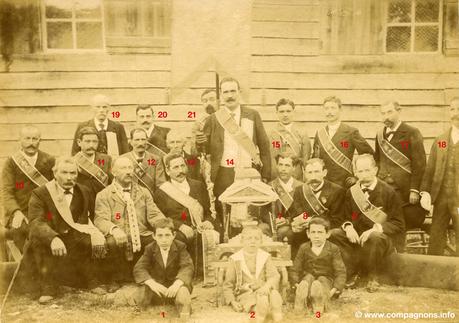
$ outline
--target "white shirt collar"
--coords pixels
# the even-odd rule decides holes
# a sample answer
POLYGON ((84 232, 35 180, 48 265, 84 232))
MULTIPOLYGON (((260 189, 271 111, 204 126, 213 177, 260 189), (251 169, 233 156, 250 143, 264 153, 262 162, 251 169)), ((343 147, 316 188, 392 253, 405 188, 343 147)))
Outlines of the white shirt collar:
POLYGON ((241 117, 241 109, 240 104, 236 109, 232 111, 230 110, 226 107, 225 108, 230 115, 233 113, 235 114, 235 118, 236 122, 239 122, 241 117))
MULTIPOLYGON (((377 184, 377 178, 375 178, 373 182, 369 185, 366 185, 365 188, 367 188, 371 190, 372 191, 374 190, 377 184)), ((361 186, 363 188, 364 188, 362 184, 361 186)))
POLYGON ((313 246, 311 242, 311 249, 316 256, 319 256, 323 249, 325 244, 325 241, 321 246, 317 247, 313 246))
POLYGON ((331 125, 332 124, 327 124, 329 130, 333 130, 336 131, 339 127, 341 123, 341 121, 338 122, 338 123, 331 125))
MULTIPOLYGON (((63 194, 64 194, 65 189, 63 188, 56 182, 57 189, 63 194)), ((74 190, 73 186, 71 189, 68 190, 73 194, 74 190)))
POLYGON ((186 194, 188 195, 190 191, 190 187, 187 180, 186 179, 182 182, 181 183, 171 178, 171 183, 176 187, 186 194))
POLYGON ((161 247, 159 247, 162 258, 164 265, 164 267, 166 267, 168 258, 169 250, 170 252, 170 246, 167 250, 163 250, 161 247))
POLYGON ((102 124, 103 124, 104 128, 103 130, 107 131, 108 127, 108 118, 107 118, 102 122, 101 122, 96 118, 94 118, 94 122, 97 130, 99 131, 103 129, 100 129, 99 125, 102 124))
POLYGON ((284 183, 279 177, 279 182, 282 187, 288 192, 294 191, 293 190, 293 184, 294 180, 293 177, 289 177, 291 178, 286 182, 288 183, 284 183))
POLYGON ((21 152, 26 160, 33 166, 35 166, 38 156, 38 152, 33 156, 28 156, 23 150, 19 151, 21 152))
POLYGON ((289 123, 291 124, 285 125, 281 123, 280 124, 281 126, 285 128, 289 131, 290 131, 291 133, 292 129, 293 122, 289 123))
POLYGON ((319 186, 317 188, 313 189, 313 188, 310 184, 311 190, 313 190, 313 192, 316 191, 316 192, 321 190, 323 188, 324 184, 324 179, 319 186))
POLYGON ((399 120, 395 127, 393 128, 386 127, 388 128, 386 128, 386 132, 389 131, 397 131, 400 126, 402 122, 402 121, 399 120))

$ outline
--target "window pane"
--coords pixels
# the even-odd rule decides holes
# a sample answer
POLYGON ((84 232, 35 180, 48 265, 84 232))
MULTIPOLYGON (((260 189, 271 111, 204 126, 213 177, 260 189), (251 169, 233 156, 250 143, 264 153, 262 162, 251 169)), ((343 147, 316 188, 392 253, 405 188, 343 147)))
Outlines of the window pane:
POLYGON ((391 0, 389 1, 388 10, 388 22, 391 23, 396 23, 411 22, 411 0, 391 0))
POLYGON ((142 35, 142 32, 140 30, 140 20, 141 16, 139 15, 138 4, 131 2, 124 2, 114 1, 112 2, 106 2, 105 5, 104 10, 106 14, 106 22, 107 34, 112 35, 129 36, 133 36, 142 35))
POLYGON ((46 18, 71 18, 72 16, 72 10, 74 1, 72 0, 46 0, 45 3, 46 18))
POLYGON ((80 22, 76 24, 77 34, 77 48, 84 49, 95 49, 103 47, 102 38, 102 24, 98 22, 80 22))
POLYGON ((410 52, 410 45, 411 27, 391 27, 387 27, 386 48, 386 52, 410 52))
POLYGON ((73 49, 72 34, 72 26, 71 22, 47 22, 47 38, 48 48, 57 49, 73 49))
POLYGON ((415 28, 415 41, 414 50, 417 51, 430 52, 438 50, 438 27, 434 26, 420 26, 415 28))
POLYGON ((75 8, 76 18, 82 18, 99 19, 101 18, 101 14, 100 1, 96 0, 77 0, 75 4, 75 8))
POLYGON ((416 22, 437 22, 439 17, 439 1, 437 0, 417 0, 416 3, 416 10, 415 14, 416 18, 416 22))

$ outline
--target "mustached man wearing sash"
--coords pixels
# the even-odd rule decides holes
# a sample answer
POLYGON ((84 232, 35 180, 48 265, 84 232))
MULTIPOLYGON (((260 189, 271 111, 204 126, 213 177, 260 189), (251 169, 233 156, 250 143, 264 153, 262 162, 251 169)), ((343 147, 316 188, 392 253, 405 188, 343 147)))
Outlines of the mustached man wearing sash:
POLYGON ((142 128, 133 128, 130 133, 130 143, 132 147, 132 151, 122 156, 131 159, 134 166, 134 175, 133 181, 148 189, 152 196, 159 185, 165 181, 165 177, 164 168, 160 156, 147 152, 147 132, 142 128))
MULTIPOLYGON (((94 112, 94 119, 83 122, 79 124, 75 132, 72 148, 72 155, 74 155, 80 150, 77 141, 80 129, 88 126, 95 128, 98 132, 100 141, 97 150, 99 152, 113 156, 119 156, 129 151, 128 143, 126 133, 124 127, 121 123, 107 119, 110 108, 110 103, 108 97, 104 95, 98 94, 93 97, 92 100, 91 105, 94 112)), ((113 111, 114 115, 120 111, 113 111)))
MULTIPOLYGON (((269 135, 269 139, 271 144, 271 158, 279 154, 288 154, 294 157, 301 162, 296 164, 294 174, 293 176, 299 181, 303 181, 303 174, 302 167, 311 156, 312 150, 310 140, 307 131, 291 120, 294 118, 295 106, 293 101, 283 98, 276 103, 276 111, 279 121, 269 135)), ((274 167, 272 167, 272 178, 276 178, 278 175, 278 170, 274 167)), ((274 166, 274 160, 272 160, 272 165, 274 166)))
POLYGON ((90 191, 92 195, 92 198, 95 202, 96 195, 104 188, 111 183, 112 179, 111 171, 112 157, 106 154, 97 152, 97 148, 99 143, 98 134, 96 128, 86 127, 81 129, 78 135, 77 143, 81 150, 74 156, 79 168, 78 171, 77 183, 86 186, 90 191))
POLYGON ((24 126, 20 132, 20 143, 21 149, 8 158, 5 163, 2 173, 2 193, 4 212, 5 216, 4 223, 5 229, 1 228, 1 230, 5 230, 4 234, 6 239, 12 239, 18 248, 22 251, 26 239, 28 235, 28 223, 27 219, 28 207, 28 203, 33 190, 38 187, 45 184, 53 178, 52 168, 55 162, 55 158, 40 150, 39 147, 41 136, 40 132, 35 126, 24 126))
POLYGON ((31 247, 40 275, 41 296, 38 302, 43 303, 52 300, 55 295, 58 281, 66 281, 65 274, 69 274, 68 269, 74 268, 75 281, 82 282, 95 293, 102 294, 106 292, 97 287, 98 283, 96 279, 95 263, 91 258, 103 258, 106 253, 104 235, 93 225, 94 211, 90 193, 86 187, 76 183, 78 165, 72 157, 61 157, 56 160, 56 164, 53 170, 55 179, 34 190, 30 199, 28 217, 30 224, 30 233, 31 247), (65 272, 57 269, 65 268, 65 272))
MULTIPOLYGON (((393 187, 400 196, 403 203, 403 207, 406 229, 420 228, 424 221, 427 212, 419 205, 420 197, 419 191, 426 164, 426 157, 422 135, 418 129, 411 126, 400 120, 400 116, 401 108, 395 100, 381 105, 380 110, 385 127, 377 133, 375 145, 375 159, 379 170, 378 177, 393 187)), ((399 250, 403 247, 405 238, 402 234, 401 244, 399 250)))
POLYGON ((344 207, 344 213, 343 222, 340 228, 332 230, 330 240, 340 247, 348 274, 348 287, 354 286, 359 274, 368 278, 367 290, 372 293, 378 289, 377 274, 387 267, 388 257, 395 253, 394 238, 404 231, 404 221, 401 201, 399 196, 386 182, 377 179, 376 175, 378 170, 372 155, 364 154, 355 157, 353 164, 354 171, 359 181, 346 192, 344 207))
POLYGON ((137 106, 136 111, 136 127, 144 129, 147 133, 147 151, 155 155, 160 157, 164 157, 167 152, 166 137, 171 128, 158 126, 154 121, 154 112, 151 106, 143 104, 137 106))
POLYGON ((342 108, 340 99, 332 96, 324 99, 323 110, 328 124, 323 128, 319 129, 315 135, 313 147, 313 157, 324 160, 326 168, 328 171, 326 179, 345 188, 352 186, 355 182, 352 171, 352 159, 356 150, 360 154, 374 154, 373 150, 357 129, 342 122, 341 117, 342 108))
POLYGON ((292 247, 292 256, 295 256, 301 244, 308 241, 306 230, 310 220, 314 217, 318 216, 326 218, 331 224, 331 228, 335 228, 339 226, 342 218, 342 212, 344 201, 344 188, 325 179, 327 171, 322 160, 314 158, 307 161, 304 169, 305 179, 306 183, 296 188, 293 197, 293 202, 288 211, 288 218, 290 223, 288 235, 290 243, 292 247))
POLYGON ((106 236, 109 252, 105 266, 109 275, 108 279, 111 283, 109 290, 115 290, 119 287, 119 283, 132 280, 132 267, 142 254, 144 247, 153 241, 152 230, 155 221, 165 217, 155 204, 149 191, 134 181, 134 166, 129 158, 121 156, 114 161, 113 168, 114 181, 97 195, 96 200, 95 216, 94 225, 106 236))
POLYGON ((204 129, 206 140, 204 145, 200 145, 201 149, 205 146, 205 151, 210 154, 211 168, 211 179, 214 183, 214 195, 217 199, 216 206, 218 220, 222 223, 222 206, 217 198, 234 182, 235 174, 235 168, 254 167, 261 173, 262 181, 269 182, 271 175, 270 143, 266 133, 259 112, 240 105, 240 87, 237 80, 229 77, 221 80, 220 84, 221 98, 224 105, 207 119, 204 129))

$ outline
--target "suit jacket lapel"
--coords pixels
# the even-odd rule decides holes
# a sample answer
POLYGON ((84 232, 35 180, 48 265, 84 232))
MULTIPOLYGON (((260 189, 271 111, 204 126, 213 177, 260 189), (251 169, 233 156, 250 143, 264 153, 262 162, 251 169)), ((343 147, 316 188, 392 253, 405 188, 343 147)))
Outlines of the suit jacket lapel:
POLYGON ((335 133, 331 139, 332 141, 338 149, 340 147, 340 143, 339 143, 341 139, 340 135, 343 130, 343 123, 341 122, 335 133))
POLYGON ((126 204, 124 202, 118 194, 115 187, 115 183, 113 180, 113 183, 109 185, 111 194, 112 199, 113 199, 119 203, 124 204, 122 205, 126 204))
POLYGON ((45 168, 46 164, 46 161, 43 152, 42 153, 39 149, 37 159, 35 166, 35 167, 39 172, 43 174, 46 170, 45 168))
POLYGON ((159 245, 157 244, 155 244, 154 255, 154 257, 157 263, 158 263, 164 270, 165 266, 163 262, 162 256, 159 245))

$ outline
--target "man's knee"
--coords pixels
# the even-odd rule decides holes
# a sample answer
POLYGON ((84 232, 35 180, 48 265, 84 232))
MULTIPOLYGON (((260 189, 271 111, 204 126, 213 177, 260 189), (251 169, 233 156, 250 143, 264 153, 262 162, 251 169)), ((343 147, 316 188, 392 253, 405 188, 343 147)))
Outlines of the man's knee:
POLYGON ((181 286, 178 291, 175 298, 175 303, 178 305, 189 305, 191 302, 191 296, 190 292, 186 286, 181 286))
POLYGON ((317 299, 318 300, 322 300, 324 296, 324 287, 320 281, 316 280, 311 284, 311 290, 310 295, 313 300, 317 299))
POLYGON ((304 298, 308 297, 309 289, 310 285, 310 281, 306 280, 304 280, 300 282, 296 289, 296 297, 304 298))

